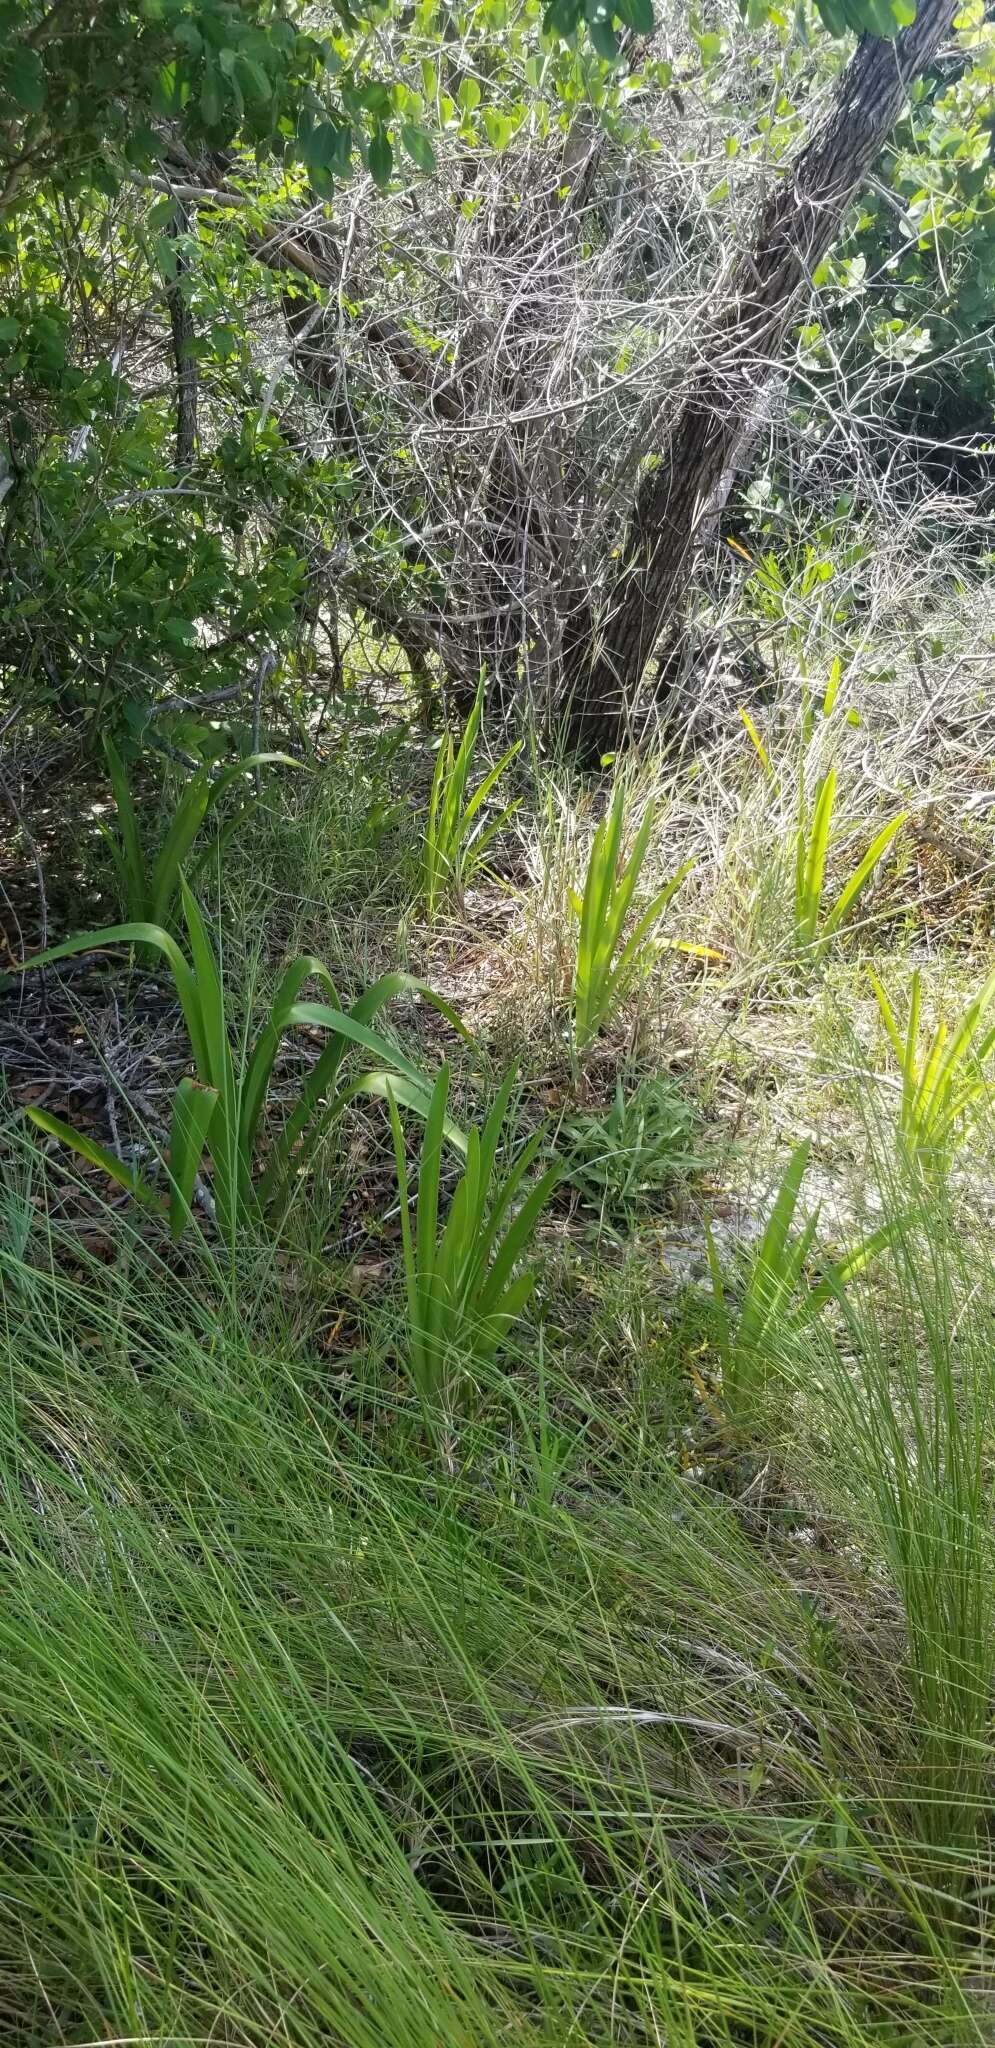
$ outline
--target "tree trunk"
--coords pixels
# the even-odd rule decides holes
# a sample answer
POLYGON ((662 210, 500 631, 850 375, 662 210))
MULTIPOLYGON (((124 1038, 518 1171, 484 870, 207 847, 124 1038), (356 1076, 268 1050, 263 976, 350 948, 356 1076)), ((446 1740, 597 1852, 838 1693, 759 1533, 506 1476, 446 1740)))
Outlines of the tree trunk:
POLYGON ((194 350, 195 336, 193 320, 183 292, 182 283, 188 267, 181 253, 180 237, 188 231, 189 218, 185 204, 176 200, 167 229, 176 249, 175 273, 167 285, 166 295, 170 321, 177 391, 176 428, 176 469, 181 476, 191 465, 196 452, 198 421, 198 365, 194 350))
POLYGON ((772 367, 800 293, 839 233, 844 213, 900 115, 912 84, 928 64, 952 25, 958 0, 920 0, 916 20, 892 42, 864 37, 841 77, 827 118, 775 189, 760 218, 753 249, 737 266, 731 300, 697 344, 701 369, 674 422, 660 461, 643 475, 617 565, 606 590, 593 595, 587 617, 577 620, 565 664, 565 704, 569 742, 588 766, 636 732, 639 688, 648 662, 667 628, 673 641, 710 502, 737 449, 756 398, 772 367))

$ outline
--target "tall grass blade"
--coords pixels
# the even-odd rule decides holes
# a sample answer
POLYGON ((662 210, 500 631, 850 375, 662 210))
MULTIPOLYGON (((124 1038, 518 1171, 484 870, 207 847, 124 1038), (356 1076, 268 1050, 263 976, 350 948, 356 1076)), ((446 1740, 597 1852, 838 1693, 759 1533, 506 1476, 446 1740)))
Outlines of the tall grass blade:
POLYGON ((846 884, 824 922, 823 933, 827 937, 841 926, 898 831, 909 815, 902 811, 884 826, 874 839, 854 873, 846 884))
POLYGON ((482 720, 485 678, 482 672, 474 702, 457 751, 449 734, 440 743, 433 775, 423 855, 423 890, 427 914, 433 919, 450 889, 460 894, 476 871, 482 867, 487 850, 517 807, 517 801, 505 807, 498 818, 485 827, 482 814, 487 801, 512 760, 520 753, 523 742, 518 739, 488 771, 468 800, 466 794, 482 720))
POLYGON ((638 920, 628 940, 623 944, 623 932, 650 843, 655 815, 652 804, 646 810, 627 861, 621 862, 626 800, 624 784, 618 781, 609 810, 600 822, 593 840, 583 891, 568 891, 568 902, 579 922, 572 991, 574 1045, 577 1052, 583 1051, 608 1021, 651 958, 651 933, 693 864, 688 861, 657 894, 638 920))
POLYGON ((176 1242, 190 1220, 193 1191, 219 1099, 218 1091, 182 1077, 175 1093, 169 1145, 169 1173, 171 1185, 169 1204, 170 1235, 176 1242))
POLYGON ((101 820, 101 830, 114 855, 119 881, 123 885, 122 901, 132 916, 139 919, 150 918, 152 904, 135 807, 129 780, 122 760, 109 735, 105 735, 103 743, 116 807, 119 842, 101 820))
POLYGON ((800 943, 811 946, 816 940, 819 913, 822 897, 837 776, 835 768, 830 768, 818 783, 805 856, 799 924, 800 943))

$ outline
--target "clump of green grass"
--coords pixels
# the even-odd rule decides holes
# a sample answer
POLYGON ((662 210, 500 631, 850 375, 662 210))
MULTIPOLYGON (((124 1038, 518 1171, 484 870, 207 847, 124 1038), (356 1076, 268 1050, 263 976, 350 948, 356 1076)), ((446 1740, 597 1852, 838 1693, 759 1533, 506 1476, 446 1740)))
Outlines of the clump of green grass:
MULTIPOLYGON (((753 807, 755 845, 752 858, 763 860, 762 872, 754 878, 753 893, 765 926, 783 932, 782 898, 790 901, 790 944, 795 955, 816 964, 823 962, 888 852, 909 814, 902 810, 871 836, 862 857, 850 869, 835 897, 827 884, 833 843, 849 835, 841 818, 839 769, 835 759, 813 776, 812 756, 825 758, 829 721, 840 713, 837 702, 842 676, 839 657, 832 661, 827 685, 820 695, 803 682, 800 716, 784 757, 773 757, 748 711, 742 705, 738 712, 764 776, 753 807), (771 859, 771 821, 788 798, 794 780, 793 823, 771 859)), ((847 720, 857 716, 848 710, 847 720)))
POLYGON ((544 1138, 541 1129, 521 1147, 512 1164, 502 1171, 499 1154, 516 1077, 512 1069, 499 1089, 483 1127, 467 1133, 465 1169, 453 1194, 445 1224, 440 1228, 440 1171, 446 1134, 450 1071, 444 1064, 434 1086, 424 1122, 414 1231, 409 1217, 409 1183, 403 1133, 393 1089, 388 1088, 399 1189, 407 1313, 401 1348, 428 1419, 436 1429, 454 1396, 453 1377, 479 1385, 534 1294, 538 1275, 534 1269, 517 1270, 562 1169, 556 1163, 545 1171, 515 1207, 544 1138))
POLYGON ((457 750, 450 734, 444 735, 438 750, 430 797, 423 856, 423 893, 427 916, 433 920, 449 893, 461 897, 472 876, 482 868, 490 846, 518 807, 516 800, 489 821, 484 807, 501 777, 524 743, 516 740, 486 774, 471 795, 467 795, 482 720, 485 680, 482 674, 473 707, 457 750))
POLYGON ((258 804, 245 824, 241 858, 210 867, 224 925, 227 959, 253 955, 261 923, 289 956, 316 951, 336 972, 360 968, 364 979, 376 978, 365 957, 388 942, 394 952, 393 930, 412 897, 421 855, 415 793, 421 786, 423 765, 406 724, 375 724, 344 707, 335 729, 324 737, 325 756, 308 776, 283 780, 279 804, 258 804))
POLYGON ((706 1224, 713 1330, 722 1370, 722 1393, 729 1419, 739 1425, 759 1419, 769 1388, 772 1363, 776 1360, 779 1342, 809 1324, 831 1300, 840 1298, 847 1284, 891 1243, 897 1225, 889 1220, 813 1281, 806 1270, 815 1244, 819 1215, 817 1207, 799 1230, 794 1225, 812 1145, 807 1139, 795 1148, 777 1188, 757 1251, 748 1261, 742 1290, 730 1289, 723 1275, 712 1232, 706 1224))
MULTIPOLYGON (((214 771, 207 764, 191 775, 176 799, 162 843, 154 857, 146 847, 126 766, 110 738, 105 736, 104 745, 116 808, 116 831, 99 818, 97 823, 112 857, 122 910, 127 921, 141 921, 170 928, 184 870, 194 872, 193 849, 204 824, 229 789, 243 785, 245 777, 266 765, 301 766, 291 756, 278 752, 258 752, 214 771)), ((241 804, 217 832, 209 850, 216 859, 258 799, 253 793, 244 792, 241 804)))
POLYGON ((68 939, 25 964, 32 968, 113 944, 139 945, 163 957, 173 980, 187 1032, 197 1079, 180 1078, 175 1095, 166 1172, 170 1193, 165 1199, 131 1165, 75 1127, 39 1107, 27 1110, 32 1122, 108 1174, 146 1208, 165 1209, 175 1238, 190 1220, 192 1191, 205 1154, 210 1152, 218 1226, 229 1247, 257 1220, 279 1220, 301 1175, 332 1122, 357 1095, 385 1096, 389 1080, 395 1098, 427 1114, 431 1091, 416 1067, 371 1024, 397 995, 416 990, 460 1028, 450 1005, 404 973, 383 975, 344 1011, 326 966, 313 956, 301 956, 288 964, 251 1047, 233 1041, 228 1022, 225 985, 200 907, 181 877, 188 953, 161 926, 135 921, 68 939), (303 1083, 258 1175, 258 1150, 265 1107, 280 1047, 287 1032, 301 1026, 326 1033, 326 1045, 303 1083), (345 1056, 355 1047, 377 1059, 377 1067, 343 1077, 345 1056), (300 999, 308 981, 317 981, 331 1001, 318 1003, 300 999))
POLYGON ((887 1288, 862 1285, 837 1296, 835 1330, 826 1324, 814 1331, 803 1371, 828 1406, 834 1451, 852 1513, 869 1533, 900 1596, 906 1636, 906 1677, 915 1707, 903 1730, 906 1809, 925 1842, 947 1856, 948 1884, 958 1893, 970 1872, 975 1835, 989 1801, 992 1769, 991 1720, 995 1632, 995 1557, 992 1547, 990 1445, 995 1412, 991 1366, 991 1290, 987 1259, 980 1263, 941 1183, 932 1181, 927 1205, 910 1206, 902 1178, 886 1159, 881 1169, 893 1211, 887 1288))
POLYGON ((995 1028, 983 1028, 995 997, 995 972, 990 976, 953 1025, 942 1015, 923 1049, 921 1042, 922 985, 918 968, 911 977, 907 1019, 904 1034, 899 1028, 892 1004, 874 970, 868 970, 884 1026, 899 1067, 902 1085, 898 1134, 907 1159, 929 1179, 949 1165, 953 1144, 981 1105, 987 1087, 982 1065, 995 1047, 995 1028))
POLYGON ((837 787, 837 769, 833 765, 819 778, 811 805, 806 795, 803 772, 800 786, 798 818, 793 837, 794 871, 794 942, 797 949, 811 959, 820 959, 849 916, 908 814, 901 811, 879 830, 831 905, 826 902, 826 870, 834 818, 837 787))
POLYGON ((628 855, 623 859, 626 812, 626 788, 621 779, 617 782, 610 807, 595 832, 582 891, 572 890, 568 899, 577 923, 577 942, 572 991, 573 1038, 576 1051, 581 1053, 607 1024, 633 986, 645 975, 654 956, 653 931, 693 864, 686 861, 640 914, 628 936, 624 934, 650 844, 655 818, 654 804, 648 804, 628 855))
POLYGON ((973 2038, 963 1964, 941 1925, 937 1880, 894 1806, 893 1732, 905 1700, 846 1630, 818 1620, 812 1559, 805 1597, 742 1528, 738 1509, 683 1478, 642 1419, 574 1384, 563 1357, 533 1375, 522 1357, 507 1417, 476 1433, 472 1462, 445 1475, 425 1471, 416 1414, 384 1392, 358 1428, 324 1361, 260 1304, 199 1294, 124 1235, 119 1266, 99 1266, 74 1239, 66 1259, 33 1184, 10 1186, 0 1249, 5 1387, 0 1443, 11 1482, 0 1505, 5 1677, 0 1730, 12 1772, 0 1917, 0 2012, 14 2048, 58 2033, 67 2039, 286 2041, 293 2048, 532 2044, 626 2039, 741 2048, 744 2037, 794 2048, 863 2048, 894 2037, 921 2048, 973 2038))

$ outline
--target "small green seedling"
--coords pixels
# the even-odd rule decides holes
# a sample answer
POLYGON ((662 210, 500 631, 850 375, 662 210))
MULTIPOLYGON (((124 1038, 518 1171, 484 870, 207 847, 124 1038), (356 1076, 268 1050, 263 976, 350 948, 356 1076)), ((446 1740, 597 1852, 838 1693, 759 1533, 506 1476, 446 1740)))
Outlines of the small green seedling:
POLYGON ((619 1077, 612 1106, 606 1111, 577 1113, 564 1122, 560 1138, 565 1178, 585 1205, 599 1214, 601 1226, 625 1236, 642 1215, 665 1202, 674 1185, 704 1163, 692 1149, 701 1124, 700 1114, 676 1081, 664 1074, 644 1076, 627 1095, 619 1077))

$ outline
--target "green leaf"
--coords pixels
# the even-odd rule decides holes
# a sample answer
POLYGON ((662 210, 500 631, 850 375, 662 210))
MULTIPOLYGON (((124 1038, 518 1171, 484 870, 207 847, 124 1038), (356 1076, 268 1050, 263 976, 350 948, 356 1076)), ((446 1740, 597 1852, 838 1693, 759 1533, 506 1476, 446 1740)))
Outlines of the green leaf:
POLYGON ((550 0, 543 21, 544 33, 558 35, 567 40, 575 33, 581 17, 582 7, 582 0, 550 0))
POLYGON ((405 124, 402 129, 402 139, 405 149, 419 170, 430 174, 436 167, 436 157, 431 138, 425 130, 411 124, 405 124))
POLYGON ((309 171, 330 169, 337 162, 340 144, 340 133, 337 125, 327 121, 318 124, 309 134, 302 145, 302 154, 309 171))
POLYGON ((176 1089, 171 1127, 169 1164, 171 1187, 169 1207, 170 1233, 175 1242, 190 1218, 193 1190, 211 1124, 219 1099, 218 1092, 184 1076, 176 1089))
POLYGON ((227 363, 236 352, 238 341, 237 330, 231 325, 222 321, 211 328, 210 336, 212 349, 220 361, 227 363))
POLYGON ((421 1170, 419 1174, 415 1250, 418 1269, 421 1276, 429 1277, 435 1260, 441 1163, 450 1080, 449 1064, 444 1062, 434 1086, 422 1144, 421 1170))
POLYGON ((25 113, 39 113, 46 101, 46 79, 40 57, 34 49, 22 44, 15 48, 6 65, 3 80, 3 89, 25 113))
POLYGON ((90 175, 94 188, 110 198, 115 198, 120 190, 121 182, 112 163, 105 159, 99 158, 93 162, 90 175))
POLYGON ((105 736, 104 745, 117 813, 119 845, 112 841, 112 847, 120 856, 119 875, 125 883, 124 906, 127 913, 136 918, 148 917, 151 907, 151 890, 139 831, 136 811, 124 765, 109 736, 105 736))
POLYGON ((839 928, 896 834, 909 814, 903 811, 890 821, 876 836, 857 869, 844 888, 825 922, 824 930, 827 936, 839 928))
POLYGON ((385 130, 378 128, 368 144, 367 157, 369 170, 376 184, 382 189, 388 185, 393 170, 393 152, 390 140, 385 130))
POLYGON ((162 632, 175 645, 192 645, 197 641, 196 629, 192 622, 177 615, 170 615, 162 623, 162 632))
POLYGON ((390 92, 382 82, 371 81, 360 88, 355 97, 359 104, 380 123, 389 119, 393 109, 390 92))
POLYGON ((203 75, 200 97, 200 112, 205 127, 210 130, 218 126, 220 122, 223 104, 223 95, 221 83, 217 74, 212 66, 206 66, 203 75))
POLYGON ((653 33, 655 24, 652 0, 618 0, 617 11, 619 18, 633 28, 636 33, 649 36, 653 33))
POLYGON ((192 977, 179 947, 173 938, 164 930, 145 920, 131 920, 117 925, 78 934, 24 960, 18 967, 18 972, 26 972, 90 951, 102 951, 107 947, 121 943, 150 945, 163 955, 173 975, 188 1024, 187 1005, 195 991, 192 977))
POLYGON ((588 25, 591 42, 598 55, 606 62, 614 63, 618 56, 618 39, 612 23, 606 16, 599 14, 595 19, 589 20, 588 25))
POLYGON ((141 1184, 133 1167, 127 1165, 106 1147, 75 1129, 61 1119, 39 1108, 29 1108, 26 1113, 31 1122, 48 1135, 54 1136, 88 1162, 102 1171, 146 1205, 158 1208, 162 1206, 152 1192, 141 1184))
POLYGON ((248 1151, 254 1147, 257 1130, 274 1064, 289 1013, 307 980, 314 978, 322 984, 334 1009, 340 1008, 337 991, 326 967, 315 955, 301 955, 291 962, 282 978, 265 1023, 254 1045, 242 1083, 239 1115, 241 1137, 248 1151))
POLYGON ((513 124, 509 118, 491 107, 484 109, 483 119, 488 139, 495 150, 500 152, 507 148, 514 132, 513 124))
POLYGON ((243 54, 239 54, 237 69, 239 81, 242 85, 246 98, 250 103, 259 106, 264 105, 269 101, 272 90, 271 82, 260 64, 243 54))

